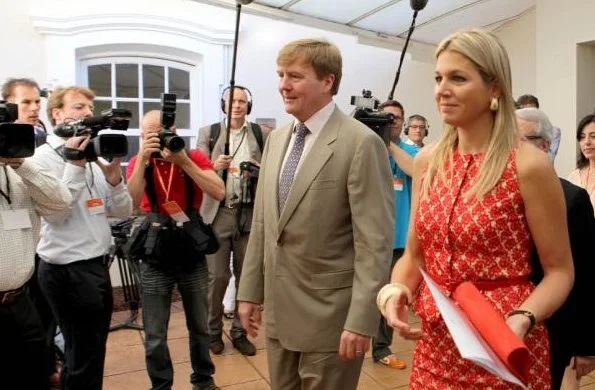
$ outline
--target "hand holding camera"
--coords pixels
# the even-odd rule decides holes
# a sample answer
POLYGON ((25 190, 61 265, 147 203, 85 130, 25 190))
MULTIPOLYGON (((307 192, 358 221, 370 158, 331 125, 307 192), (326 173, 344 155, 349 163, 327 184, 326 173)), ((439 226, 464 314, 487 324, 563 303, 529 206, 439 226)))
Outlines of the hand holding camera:
POLYGON ((82 167, 84 167, 87 160, 82 152, 85 151, 90 141, 90 135, 84 135, 82 136, 75 136, 70 138, 66 140, 64 147, 64 156, 69 163, 82 167), (76 153, 69 153, 69 151, 73 151, 76 153))

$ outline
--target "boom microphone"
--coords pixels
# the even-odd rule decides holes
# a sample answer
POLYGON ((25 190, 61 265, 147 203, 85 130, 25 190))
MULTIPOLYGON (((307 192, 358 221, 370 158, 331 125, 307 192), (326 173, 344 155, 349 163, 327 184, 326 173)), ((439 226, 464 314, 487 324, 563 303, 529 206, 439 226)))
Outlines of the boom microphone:
POLYGON ((420 11, 424 9, 427 4, 428 0, 410 0, 410 4, 411 8, 415 11, 420 11))
POLYGON ((236 0, 236 2, 242 5, 247 5, 253 2, 253 0, 236 0))

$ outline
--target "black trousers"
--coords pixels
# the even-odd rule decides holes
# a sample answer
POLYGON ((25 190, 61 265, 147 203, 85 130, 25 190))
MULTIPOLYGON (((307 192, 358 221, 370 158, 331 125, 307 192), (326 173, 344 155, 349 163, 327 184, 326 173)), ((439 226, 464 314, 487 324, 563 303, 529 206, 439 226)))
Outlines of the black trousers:
POLYGON ((113 305, 112 290, 108 271, 102 257, 88 260, 83 260, 64 265, 56 265, 40 261, 38 280, 42 291, 46 297, 61 330, 65 341, 65 363, 62 370, 61 379, 61 390, 102 390, 106 344, 113 305))
POLYGON ((49 381, 46 362, 47 354, 44 331, 38 314, 33 304, 27 294, 23 291, 11 305, 0 305, 0 345, 2 349, 0 372, 3 382, 17 384, 19 389, 38 389, 45 390, 49 389, 49 381))
POLYGON ((56 353, 54 341, 57 329, 57 325, 50 307, 45 296, 41 290, 39 285, 37 276, 39 265, 41 260, 37 254, 35 256, 35 271, 33 276, 27 284, 27 292, 39 315, 44 331, 46 340, 47 352, 47 373, 48 377, 56 371, 56 353))
MULTIPOLYGON (((372 342, 372 356, 374 361, 377 361, 392 354, 390 347, 393 339, 393 329, 387 323, 385 318, 381 316, 377 335, 372 342)), ((403 255, 404 251, 403 247, 397 249, 393 249, 393 255, 389 275, 389 281, 394 267, 398 259, 403 255)))

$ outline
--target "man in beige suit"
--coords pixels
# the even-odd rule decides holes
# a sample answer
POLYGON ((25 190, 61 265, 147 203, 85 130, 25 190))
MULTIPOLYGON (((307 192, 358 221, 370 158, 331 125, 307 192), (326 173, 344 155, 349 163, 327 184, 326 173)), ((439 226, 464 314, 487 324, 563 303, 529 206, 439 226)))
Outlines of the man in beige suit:
POLYGON ((238 293, 239 313, 244 327, 252 337, 258 333, 260 322, 260 304, 265 305, 269 371, 273 390, 356 389, 363 358, 378 327, 379 314, 375 306, 375 297, 386 277, 391 256, 394 218, 391 174, 387 162, 387 150, 381 138, 361 123, 345 115, 335 106, 332 97, 337 93, 341 77, 342 60, 338 48, 326 41, 306 39, 289 43, 280 52, 277 59, 280 92, 287 112, 295 117, 295 121, 272 132, 265 146, 251 232, 238 293))

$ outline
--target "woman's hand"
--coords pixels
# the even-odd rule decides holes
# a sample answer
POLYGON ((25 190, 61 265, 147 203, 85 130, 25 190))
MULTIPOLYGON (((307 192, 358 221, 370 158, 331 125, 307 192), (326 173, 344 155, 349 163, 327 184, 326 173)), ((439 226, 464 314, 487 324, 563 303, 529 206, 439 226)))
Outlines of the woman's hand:
POLYGON ((396 330, 400 336, 408 340, 418 340, 422 338, 423 334, 420 328, 411 328, 408 317, 409 313, 408 298, 405 291, 398 291, 386 302, 385 309, 385 317, 387 321, 387 324, 396 330))
POLYGON ((529 330, 531 326, 531 320, 527 317, 523 315, 518 314, 516 315, 512 315, 506 319, 506 323, 517 336, 522 340, 524 339, 529 330))

